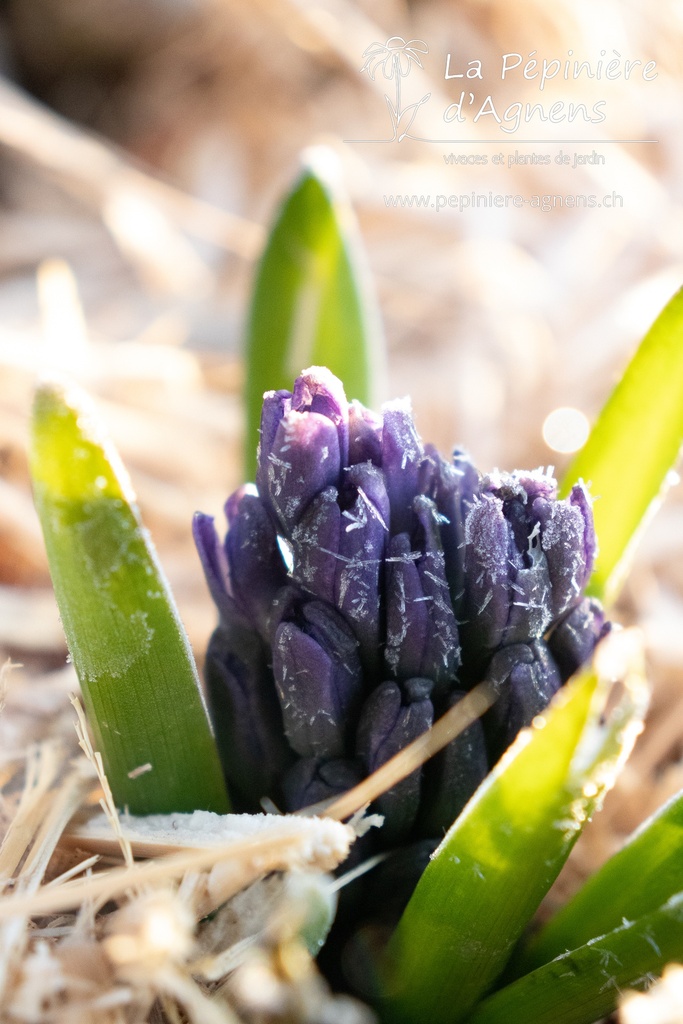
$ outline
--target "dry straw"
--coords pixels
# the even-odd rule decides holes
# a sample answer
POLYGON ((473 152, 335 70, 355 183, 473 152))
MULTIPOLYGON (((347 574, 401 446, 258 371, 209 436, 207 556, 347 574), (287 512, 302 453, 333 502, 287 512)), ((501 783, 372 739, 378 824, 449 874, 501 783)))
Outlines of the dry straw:
POLYGON ((186 833, 184 816, 167 816, 163 827, 136 837, 135 823, 118 817, 98 753, 92 750, 81 705, 74 699, 80 753, 71 758, 68 743, 53 739, 30 747, 23 756, 1 766, 3 818, 8 822, 0 852, 0 1020, 60 1024, 134 1024, 145 1021, 188 1021, 206 1024, 229 1024, 243 1020, 314 1020, 328 1002, 350 1021, 368 1020, 365 1010, 351 1001, 330 996, 299 939, 301 891, 291 885, 305 870, 323 895, 331 888, 322 872, 333 870, 346 856, 355 836, 352 829, 333 820, 301 817, 225 818, 230 831, 186 833), (262 978, 259 987, 246 982, 245 974, 262 978), (76 824, 66 827, 77 811, 76 824))

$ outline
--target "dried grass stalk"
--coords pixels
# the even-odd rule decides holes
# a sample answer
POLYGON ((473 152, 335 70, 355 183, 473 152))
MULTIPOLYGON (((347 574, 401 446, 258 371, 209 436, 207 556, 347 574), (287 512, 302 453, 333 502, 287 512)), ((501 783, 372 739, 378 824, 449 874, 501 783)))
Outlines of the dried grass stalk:
MULTIPOLYGON (((343 862, 355 837, 353 829, 339 822, 299 816, 175 815, 137 821, 117 814, 99 756, 92 748, 81 706, 74 700, 78 716, 77 731, 82 753, 71 760, 68 742, 53 740, 30 746, 24 756, 2 769, 2 806, 8 820, 0 850, 0 1021, 42 1024, 122 1024, 185 1021, 207 1024, 231 1024, 252 1020, 313 1021, 326 1001, 336 1005, 301 943, 296 908, 306 904, 287 880, 304 870, 316 877, 343 862), (225 983, 228 973, 252 970, 258 961, 258 972, 272 972, 268 1013, 260 1006, 258 1018, 243 984, 239 999, 225 983), (298 964, 297 970, 282 969, 283 958, 298 964), (102 810, 92 815, 92 802, 99 797, 102 810), (238 893, 241 901, 233 908, 228 901, 238 893), (66 828, 77 811, 79 824, 66 828), (211 911, 219 911, 210 923, 204 920, 211 911)), ((353 1021, 369 1020, 365 1011, 354 1003, 342 1000, 353 1021)), ((328 882, 310 882, 325 892, 328 882)), ((1 692, 7 667, 0 676, 1 692)))

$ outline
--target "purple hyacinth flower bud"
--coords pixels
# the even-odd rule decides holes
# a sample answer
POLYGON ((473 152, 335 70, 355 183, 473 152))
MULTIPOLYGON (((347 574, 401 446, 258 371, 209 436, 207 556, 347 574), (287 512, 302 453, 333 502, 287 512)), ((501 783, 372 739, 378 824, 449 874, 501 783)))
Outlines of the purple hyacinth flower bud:
POLYGON ((302 513, 313 498, 328 486, 338 486, 341 468, 338 434, 334 423, 319 413, 290 410, 280 421, 271 447, 267 449, 262 439, 259 454, 259 468, 257 473, 258 489, 264 504, 268 506, 286 537, 290 537, 302 513))
POLYGON ((495 649, 503 643, 509 618, 511 602, 515 596, 513 585, 521 560, 512 543, 511 532, 504 514, 502 501, 489 494, 483 494, 468 512, 465 525, 464 565, 466 582, 465 602, 467 618, 460 629, 465 651, 465 662, 470 661, 470 671, 479 672, 482 653, 495 649))
POLYGON ((235 808, 239 810, 253 810, 264 795, 277 798, 281 776, 293 758, 284 737, 282 717, 271 673, 268 667, 268 650, 256 633, 233 622, 219 626, 213 633, 207 652, 205 670, 207 698, 221 760, 235 808))
POLYGON ((541 471, 479 475, 465 453, 456 450, 451 464, 419 440, 407 400, 388 403, 379 417, 356 402, 348 406, 341 383, 326 369, 312 366, 297 378, 292 391, 269 392, 264 398, 256 489, 243 487, 225 505, 230 529, 222 542, 209 516, 195 518, 196 542, 221 620, 207 655, 207 688, 228 780, 240 809, 254 810, 265 793, 291 811, 337 795, 380 766, 431 726, 432 719, 459 700, 470 685, 485 677, 495 682, 500 696, 483 723, 477 722, 427 764, 375 802, 387 821, 380 834, 367 836, 368 849, 429 836, 428 845, 451 824, 502 749, 545 707, 561 682, 589 654, 606 627, 600 606, 580 596, 594 564, 595 537, 589 497, 582 484, 558 502, 555 481, 541 471))
POLYGON ((414 499, 414 516, 417 523, 412 544, 406 534, 400 534, 391 540, 387 565, 386 592, 387 614, 385 657, 388 668, 400 679, 420 676, 432 679, 438 692, 454 679, 459 665, 459 638, 445 575, 445 566, 439 531, 440 518, 433 502, 421 494, 414 499))
POLYGON ((383 406, 382 463, 391 510, 391 534, 397 534, 411 531, 413 521, 412 502, 419 489, 424 450, 414 425, 410 403, 405 399, 387 403, 383 406))
POLYGON ((583 488, 575 489, 568 501, 556 501, 556 481, 540 471, 526 473, 495 473, 484 479, 480 498, 467 513, 465 555, 467 623, 463 638, 473 655, 473 661, 479 669, 482 653, 498 647, 541 637, 555 619, 576 600, 591 571, 595 544, 589 502, 583 488))
POLYGON ((269 392, 264 395, 256 481, 259 494, 267 509, 286 536, 290 536, 300 516, 312 499, 328 485, 339 486, 341 471, 348 459, 348 408, 341 382, 324 367, 311 367, 297 378, 292 395, 287 391, 269 392))
POLYGON ((275 631, 273 645, 273 673, 282 711, 285 732, 291 747, 301 756, 333 758, 344 754, 357 710, 363 695, 363 682, 357 642, 343 618, 330 607, 318 601, 311 601, 302 605, 294 621, 281 621, 275 631))
POLYGON ((324 366, 313 366, 301 372, 295 382, 292 398, 292 409, 301 413, 310 412, 319 414, 330 420, 337 430, 341 465, 346 466, 348 462, 349 442, 349 411, 343 386, 340 380, 324 366))
POLYGON ((420 674, 435 681, 435 693, 443 689, 446 684, 454 679, 460 662, 459 637, 445 574, 445 562, 440 535, 441 518, 434 503, 425 496, 420 495, 415 498, 413 505, 418 524, 415 534, 418 548, 423 554, 416 564, 427 608, 429 623, 426 645, 422 660, 420 674))
POLYGON ((268 494, 268 470, 270 465, 269 456, 273 449, 278 429, 282 420, 291 410, 291 392, 284 390, 266 392, 264 395, 260 422, 257 458, 256 485, 260 495, 264 500, 268 494))
POLYGON ((578 600, 591 575, 596 553, 596 541, 590 496, 582 483, 574 486, 568 499, 560 501, 554 501, 544 497, 536 498, 531 505, 532 517, 540 523, 542 548, 547 560, 551 585, 551 605, 553 621, 559 617, 578 600))
POLYGON ((388 549, 386 590, 387 598, 387 618, 385 652, 386 664, 391 673, 401 679, 419 675, 429 627, 429 617, 416 564, 421 552, 413 551, 408 534, 402 533, 392 538, 388 549))
POLYGON ((454 449, 452 463, 445 462, 432 445, 426 445, 425 450, 429 459, 430 478, 423 490, 434 502, 441 517, 440 530, 444 554, 447 578, 456 619, 464 618, 465 571, 464 567, 465 519, 469 509, 479 495, 479 474, 466 453, 460 449, 454 449))
MULTIPOLYGON (((422 834, 441 836, 450 826, 488 773, 489 765, 484 731, 481 721, 476 720, 424 766, 423 795, 418 828, 422 834)), ((464 691, 454 690, 448 695, 445 711, 454 706, 466 695, 464 691)))
POLYGON ((225 511, 229 527, 224 543, 220 543, 213 517, 196 512, 193 522, 193 534, 210 590, 224 623, 239 619, 258 629, 265 638, 268 634, 268 621, 274 596, 286 582, 287 576, 273 524, 252 485, 246 485, 234 493, 227 501, 225 511))
POLYGON ((253 625, 266 637, 273 599, 277 593, 287 582, 287 574, 272 520, 251 485, 247 485, 236 492, 228 499, 225 510, 228 526, 225 545, 231 588, 235 600, 253 625))
POLYGON ((494 682, 501 694, 489 713, 489 722, 493 744, 496 755, 506 749, 521 729, 530 725, 534 718, 544 710, 562 683, 559 670, 546 644, 540 639, 527 644, 515 644, 501 649, 492 657, 486 679, 494 682))
POLYGON ((369 462, 349 467, 340 493, 341 525, 339 540, 339 557, 335 589, 335 604, 350 624, 360 644, 361 656, 367 672, 372 675, 379 663, 381 636, 380 589, 385 551, 388 540, 388 526, 390 514, 389 500, 382 472, 369 462))
POLYGON ((327 487, 312 500, 292 531, 291 542, 293 579, 310 594, 333 605, 335 601, 336 583, 340 558, 339 551, 342 526, 341 510, 338 501, 338 490, 334 487, 327 487))
POLYGON ((381 471, 368 462, 348 467, 340 493, 334 488, 327 488, 311 502, 292 533, 293 579, 313 595, 334 605, 344 615, 359 642, 364 668, 371 673, 377 665, 380 645, 380 577, 388 532, 389 504, 381 471))
POLYGON ((245 613, 240 610, 232 594, 227 555, 224 546, 221 542, 215 527, 214 517, 197 511, 194 516, 192 526, 193 537, 212 598, 219 612, 221 621, 228 622, 242 618, 246 627, 247 622, 245 613))
POLYGON ((611 630, 611 623, 605 620, 605 615, 601 605, 596 599, 585 598, 571 610, 552 632, 548 642, 550 650, 558 666, 563 683, 591 658, 596 645, 611 630))
POLYGON ((299 758, 287 771, 282 784, 285 802, 284 806, 289 812, 298 810, 337 796, 352 788, 362 780, 363 774, 361 766, 357 760, 341 758, 326 760, 315 758, 299 758))
MULTIPOLYGON (((384 682, 377 687, 366 701, 361 713, 357 736, 357 752, 368 774, 374 771, 432 726, 433 707, 429 696, 432 688, 431 680, 411 679, 400 688, 395 682, 384 682)), ((394 842, 406 836, 414 823, 419 808, 421 772, 417 770, 382 795, 376 802, 377 811, 386 817, 381 836, 385 843, 394 842)))
POLYGON ((349 406, 349 465, 366 462, 370 462, 379 467, 382 463, 382 417, 365 407, 355 399, 349 406))

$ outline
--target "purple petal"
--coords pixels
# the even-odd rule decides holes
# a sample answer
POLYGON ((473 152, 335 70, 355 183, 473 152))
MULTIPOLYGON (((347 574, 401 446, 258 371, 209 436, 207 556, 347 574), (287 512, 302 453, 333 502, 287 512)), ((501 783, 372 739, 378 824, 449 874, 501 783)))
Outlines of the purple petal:
POLYGON ((311 501, 293 529, 291 538, 293 563, 292 578, 312 595, 331 604, 335 603, 336 580, 340 564, 340 537, 342 526, 341 511, 338 504, 336 487, 327 487, 311 501))
MULTIPOLYGON (((373 691, 362 709, 357 738, 357 751, 368 773, 373 772, 411 742, 430 728, 433 720, 433 709, 428 694, 432 684, 427 680, 412 680, 404 687, 404 701, 399 686, 391 681, 383 683, 373 691)), ((376 802, 377 811, 386 817, 382 832, 382 840, 387 843, 395 842, 407 835, 417 815, 420 797, 420 771, 417 770, 383 794, 376 802)))
POLYGON ((287 737, 291 747, 301 756, 336 757, 343 755, 348 737, 353 728, 355 714, 362 696, 363 682, 356 641, 343 619, 332 609, 320 602, 313 601, 303 605, 297 622, 284 621, 277 627, 273 645, 273 671, 287 737))
POLYGON ((313 366, 302 372, 295 382, 292 398, 292 409, 301 412, 312 412, 324 416, 334 424, 337 432, 340 461, 342 466, 346 466, 348 461, 349 441, 349 424, 348 405, 341 381, 325 367, 313 366))
POLYGON ((587 584, 592 573, 597 552, 597 539, 595 531, 591 497, 584 483, 580 482, 573 487, 569 497, 569 502, 580 510, 584 523, 583 552, 584 562, 583 587, 587 584))
POLYGON ((197 511, 194 516, 192 526, 193 537, 212 598, 217 607, 222 620, 229 621, 241 615, 231 591, 227 556, 216 531, 213 517, 197 511))
POLYGON ((465 606, 467 618, 461 629, 466 664, 469 656, 477 670, 481 652, 494 649, 500 645, 503 639, 508 620, 511 597, 511 573, 517 566, 512 532, 504 514, 502 500, 492 495, 484 494, 466 513, 464 563, 466 583, 465 606))
POLYGON ((381 466, 382 452, 382 417, 368 409, 355 399, 349 406, 349 456, 348 460, 350 465, 371 461, 375 466, 381 466))
POLYGON ((591 658, 596 645, 611 630, 611 623, 605 620, 604 610, 596 599, 584 598, 576 607, 569 612, 552 633, 548 642, 550 650, 557 664, 564 682, 591 658))
POLYGON ((225 511, 229 526, 225 542, 225 547, 232 591, 236 602, 249 620, 263 635, 267 635, 273 600, 276 594, 287 581, 287 574, 272 521, 258 496, 247 486, 234 493, 226 504, 225 511))
POLYGON ((275 519, 275 514, 268 502, 268 469, 270 465, 269 459, 281 420, 291 409, 292 394, 285 390, 265 392, 264 396, 261 415, 257 461, 256 483, 258 491, 262 499, 275 519))
POLYGON ((460 653, 458 632, 445 573, 445 561, 439 531, 439 515, 433 502, 425 496, 418 496, 414 502, 414 509, 419 524, 418 533, 420 534, 417 545, 423 555, 416 564, 427 609, 429 624, 427 639, 421 664, 420 674, 433 680, 436 686, 436 693, 454 680, 460 663, 460 653))
POLYGON ((552 593, 551 600, 552 616, 555 620, 577 601, 591 574, 595 550, 595 538, 592 513, 586 493, 581 487, 575 487, 567 500, 550 502, 538 499, 534 502, 533 513, 541 525, 541 542, 548 564, 552 593))
POLYGON ((219 752, 231 795, 237 810, 253 810, 264 795, 277 798, 280 779, 292 757, 283 735, 282 718, 271 674, 267 666, 267 649, 256 633, 233 623, 229 626, 220 626, 212 636, 207 653, 205 671, 207 698, 219 752))
POLYGON ((428 611, 416 562, 420 556, 420 552, 413 552, 408 534, 402 533, 392 538, 389 547, 387 562, 386 587, 386 628, 385 661, 390 672, 400 679, 419 675, 422 662, 427 643, 430 624, 428 611))
POLYGON ((464 570, 465 518, 468 510, 479 493, 479 475, 467 454, 458 448, 454 451, 452 464, 446 463, 431 445, 426 445, 425 449, 432 468, 430 483, 423 490, 435 503, 441 518, 440 531, 444 554, 446 575, 456 619, 464 616, 464 602, 465 580, 464 570))
POLYGON ((385 548, 389 508, 382 472, 368 462, 350 467, 345 474, 341 495, 333 488, 328 488, 312 500, 292 533, 293 579, 313 595, 336 606, 351 626, 360 644, 362 660, 368 673, 372 673, 378 663, 380 644, 380 577, 385 548))
POLYGON ((349 467, 340 497, 341 509, 341 526, 339 540, 339 557, 335 587, 335 604, 350 624, 359 642, 362 659, 367 672, 371 675, 377 669, 380 653, 380 582, 388 535, 389 501, 381 471, 369 463, 349 467))
POLYGON ((328 486, 338 487, 341 469, 339 445, 337 429, 332 421, 318 413, 289 411, 280 421, 270 451, 261 446, 259 473, 259 491, 266 504, 266 498, 286 536, 290 537, 301 515, 311 500, 328 486))
POLYGON ((391 521, 390 526, 392 534, 411 531, 412 526, 412 502, 417 493, 420 475, 420 466, 424 458, 424 450, 413 421, 409 400, 397 400, 383 405, 382 458, 382 464, 391 510, 391 521))
POLYGON ((352 788, 362 780, 363 774, 359 762, 352 759, 341 759, 323 760, 315 758, 300 758, 287 771, 282 786, 285 799, 285 809, 292 812, 337 796, 352 788))
POLYGON ((511 571, 511 600, 508 621, 503 637, 503 644, 521 643, 543 635, 552 621, 551 602, 551 588, 547 563, 543 553, 539 551, 533 555, 532 567, 511 571))
POLYGON ((560 672, 543 640, 535 640, 531 643, 512 645, 497 652, 491 661, 487 678, 495 682, 500 689, 501 696, 488 714, 493 734, 493 745, 496 754, 500 754, 514 739, 522 728, 529 726, 535 717, 544 710, 561 685, 560 672))

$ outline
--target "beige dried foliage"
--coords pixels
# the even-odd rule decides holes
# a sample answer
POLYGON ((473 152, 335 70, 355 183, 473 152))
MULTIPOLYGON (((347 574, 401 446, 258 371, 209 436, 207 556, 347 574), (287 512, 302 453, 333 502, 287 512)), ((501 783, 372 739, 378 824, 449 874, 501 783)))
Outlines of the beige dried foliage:
MULTIPOLYGON (((185 830, 187 814, 139 823, 118 816, 98 752, 93 750, 80 704, 74 699, 80 755, 59 738, 30 746, 0 778, 6 820, 0 850, 0 1021, 4 1024, 132 1024, 186 1021, 200 1024, 236 1024, 241 1021, 314 1021, 325 1005, 332 1014, 336 1004, 299 939, 296 908, 302 906, 285 881, 306 871, 325 892, 329 886, 321 872, 333 869, 345 858, 354 836, 352 829, 333 821, 287 816, 278 819, 229 816, 231 839, 220 841, 212 831, 185 830), (223 983, 232 971, 256 969, 278 978, 278 998, 264 1010, 261 997, 238 996, 223 983), (103 808, 92 825, 93 799, 103 808), (88 846, 103 846, 104 855, 89 853, 88 846), (203 921, 208 913, 219 910, 212 922, 203 921), (79 824, 66 827, 76 813, 79 824), (281 966, 298 963, 296 972, 281 966)), ((343 999, 339 1006, 358 1024, 369 1019, 363 1007, 343 999)))

